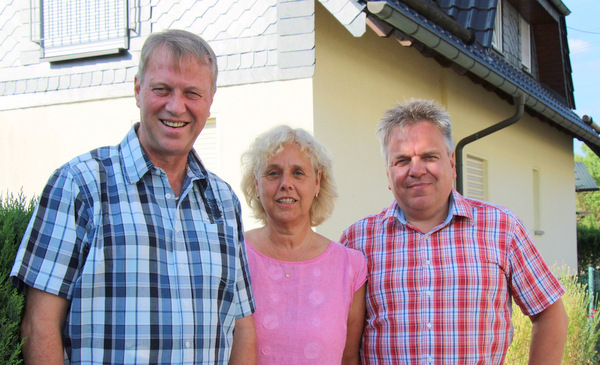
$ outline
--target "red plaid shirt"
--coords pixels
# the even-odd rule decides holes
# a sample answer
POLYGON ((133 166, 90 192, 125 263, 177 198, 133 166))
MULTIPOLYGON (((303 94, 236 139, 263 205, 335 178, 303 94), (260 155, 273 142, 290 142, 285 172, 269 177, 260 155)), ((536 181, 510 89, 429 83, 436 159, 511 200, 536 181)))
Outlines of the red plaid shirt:
POLYGON ((511 296, 526 315, 533 315, 541 312, 561 297, 564 290, 543 261, 522 222, 508 210, 491 204, 466 198, 453 190, 448 220, 427 233, 420 232, 406 222, 396 202, 378 214, 364 218, 348 228, 341 237, 341 242, 364 253, 368 260, 367 317, 361 353, 365 364, 502 364, 513 335, 511 320, 511 296))

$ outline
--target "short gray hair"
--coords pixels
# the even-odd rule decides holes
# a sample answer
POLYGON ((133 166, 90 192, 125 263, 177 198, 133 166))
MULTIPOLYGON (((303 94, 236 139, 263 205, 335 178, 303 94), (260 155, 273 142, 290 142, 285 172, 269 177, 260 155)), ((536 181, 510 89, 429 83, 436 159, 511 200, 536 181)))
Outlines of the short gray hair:
POLYGON ((443 136, 450 155, 454 150, 454 143, 452 138, 451 123, 449 115, 445 108, 431 100, 418 99, 412 98, 404 103, 400 103, 385 112, 377 127, 376 133, 381 145, 381 151, 387 165, 388 162, 388 146, 393 130, 397 127, 401 128, 421 122, 425 121, 431 123, 439 129, 443 136))
POLYGON ((316 173, 321 172, 320 189, 318 196, 313 201, 310 211, 311 226, 317 226, 326 220, 332 213, 337 193, 333 178, 332 161, 327 151, 313 136, 303 129, 293 129, 289 126, 281 125, 266 132, 257 137, 249 148, 242 156, 242 176, 241 187, 247 203, 252 209, 254 217, 266 224, 266 213, 257 195, 255 187, 255 180, 265 168, 271 158, 283 150, 286 146, 296 144, 310 158, 313 169, 316 173))
POLYGON ((197 35, 187 31, 174 29, 170 29, 150 34, 144 43, 141 53, 137 75, 137 79, 141 81, 143 77, 148 63, 155 50, 161 47, 165 47, 174 56, 174 61, 178 61, 187 56, 191 56, 201 64, 207 65, 211 67, 212 75, 212 92, 216 91, 216 86, 218 70, 216 55, 210 46, 204 39, 197 35))

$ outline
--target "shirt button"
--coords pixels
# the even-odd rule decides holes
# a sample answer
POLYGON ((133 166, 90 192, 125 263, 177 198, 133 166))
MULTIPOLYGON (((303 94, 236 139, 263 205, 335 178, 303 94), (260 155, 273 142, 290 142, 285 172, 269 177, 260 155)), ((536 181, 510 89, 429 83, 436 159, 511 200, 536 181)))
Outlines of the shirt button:
POLYGON ((431 261, 430 260, 426 260, 426 264, 429 265, 431 265, 431 261))
POLYGON ((426 295, 429 297, 433 296, 432 295, 432 291, 426 291, 426 295))
POLYGON ((168 193, 165 195, 166 199, 171 199, 172 195, 169 193, 168 193))
POLYGON ((190 341, 186 341, 185 346, 187 347, 185 348, 190 348, 191 346, 191 342, 190 341))
POLYGON ((427 328, 430 329, 432 328, 432 324, 431 323, 427 323, 427 328))
POLYGON ((179 268, 182 270, 186 269, 185 268, 185 265, 181 264, 179 264, 179 268))
POLYGON ((184 304, 184 305, 187 309, 188 307, 189 309, 190 303, 189 301, 185 301, 184 304))

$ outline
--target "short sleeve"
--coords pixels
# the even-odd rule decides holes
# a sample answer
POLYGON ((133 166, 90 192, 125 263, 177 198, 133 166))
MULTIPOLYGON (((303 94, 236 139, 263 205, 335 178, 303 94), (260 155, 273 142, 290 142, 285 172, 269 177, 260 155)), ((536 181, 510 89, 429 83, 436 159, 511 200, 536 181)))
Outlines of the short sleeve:
POLYGON ((85 231, 85 219, 77 208, 76 198, 79 194, 79 189, 72 176, 67 168, 61 168, 52 175, 42 193, 18 250, 10 276, 12 282, 20 291, 28 286, 69 299, 71 299, 74 284, 79 276, 80 272, 80 249, 83 235, 85 231))
POLYGON ((349 252, 351 265, 355 274, 353 288, 353 292, 355 292, 366 282, 367 278, 367 262, 366 258, 362 252, 352 249, 346 248, 349 252))
POLYGON ((552 273, 544 261, 531 239, 526 229, 523 225, 521 221, 517 219, 515 233, 511 244, 509 256, 510 272, 509 283, 514 300, 521 309, 525 315, 531 316, 540 313, 559 299, 564 293, 564 289, 558 280, 552 273))
POLYGON ((238 228, 238 235, 236 244, 238 265, 236 265, 239 269, 236 275, 236 292, 238 307, 236 314, 237 319, 248 316, 255 312, 255 304, 251 284, 251 280, 249 270, 248 261, 241 217, 241 207, 239 201, 234 195, 236 217, 238 228))

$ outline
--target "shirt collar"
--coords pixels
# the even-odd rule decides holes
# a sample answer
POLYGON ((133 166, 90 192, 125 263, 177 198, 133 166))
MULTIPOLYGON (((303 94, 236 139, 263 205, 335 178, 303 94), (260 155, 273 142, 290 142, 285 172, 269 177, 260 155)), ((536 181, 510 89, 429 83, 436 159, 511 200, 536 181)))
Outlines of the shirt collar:
MULTIPOLYGON (((136 132, 140 123, 136 123, 130 130, 118 146, 122 160, 123 172, 129 184, 134 184, 140 181, 145 174, 155 168, 155 166, 145 153, 140 143, 136 132)), ((207 172, 195 150, 192 150, 188 156, 188 165, 189 163, 188 175, 192 180, 199 179, 206 179, 207 172)))
MULTIPOLYGON (((449 205, 448 214, 443 224, 444 225, 448 224, 454 216, 464 217, 472 220, 472 213, 467 199, 460 194, 453 188, 449 197, 449 205)), ((401 209, 395 200, 394 201, 385 214, 385 218, 396 218, 401 224, 405 225, 408 223, 401 209)))

